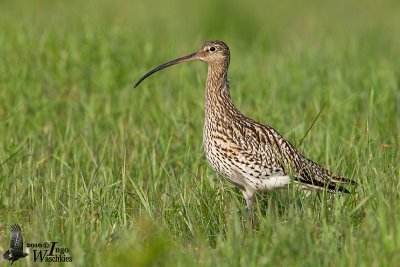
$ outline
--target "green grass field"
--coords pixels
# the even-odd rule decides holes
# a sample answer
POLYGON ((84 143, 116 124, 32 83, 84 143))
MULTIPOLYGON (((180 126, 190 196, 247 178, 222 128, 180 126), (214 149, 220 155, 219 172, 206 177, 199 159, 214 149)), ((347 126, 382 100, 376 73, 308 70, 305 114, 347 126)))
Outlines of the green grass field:
MULTIPOLYGON (((313 0, 289 1, 200 1, 191 4, 186 1, 19 1, 3 0, 0 6, 0 252, 8 249, 10 224, 18 223, 22 226, 26 243, 59 242, 59 246, 68 248, 74 266, 398 266, 400 257, 400 1, 333 1, 323 4, 313 0), (205 63, 189 63, 167 69, 149 78, 138 89, 133 89, 134 82, 150 69, 166 61, 196 51, 205 40, 222 39, 231 47, 230 85, 233 101, 244 114, 274 127, 310 158, 335 172, 354 179, 360 184, 353 194, 342 197, 313 192, 309 195, 294 188, 266 193, 257 197, 258 229, 247 229, 245 221, 245 204, 240 192, 217 175, 205 161, 202 144, 204 89, 207 70, 205 63), (306 133, 322 108, 321 114, 311 130, 306 133)), ((31 249, 30 256, 15 262, 13 266, 64 266, 64 263, 34 263, 31 249)), ((9 265, 1 260, 0 266, 9 265)))

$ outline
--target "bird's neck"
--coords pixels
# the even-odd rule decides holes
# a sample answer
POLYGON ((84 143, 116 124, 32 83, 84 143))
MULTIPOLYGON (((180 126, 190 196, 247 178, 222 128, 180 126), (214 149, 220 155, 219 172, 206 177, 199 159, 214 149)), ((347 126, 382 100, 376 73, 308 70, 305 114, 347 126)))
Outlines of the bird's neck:
POLYGON ((205 96, 205 113, 206 121, 211 118, 220 119, 228 119, 233 118, 240 114, 238 110, 234 105, 231 98, 229 85, 228 82, 227 70, 227 66, 219 65, 216 66, 209 64, 208 68, 208 72, 206 85, 205 96))

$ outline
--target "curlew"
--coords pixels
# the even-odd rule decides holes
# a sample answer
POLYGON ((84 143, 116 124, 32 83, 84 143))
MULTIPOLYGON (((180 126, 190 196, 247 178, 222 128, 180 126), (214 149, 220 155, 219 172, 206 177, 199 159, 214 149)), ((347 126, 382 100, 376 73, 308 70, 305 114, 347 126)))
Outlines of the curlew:
POLYGON ((252 216, 255 193, 280 188, 284 188, 293 182, 304 189, 313 189, 326 190, 331 193, 340 192, 350 192, 342 185, 355 185, 355 182, 344 177, 336 175, 301 154, 295 147, 273 128, 247 117, 240 112, 232 102, 227 74, 230 61, 230 51, 227 45, 221 41, 210 41, 203 44, 199 50, 186 56, 165 63, 155 68, 146 74, 135 84, 135 88, 146 78, 156 72, 173 65, 189 61, 199 60, 208 63, 208 72, 205 93, 205 121, 203 131, 203 141, 206 157, 211 166, 242 192, 245 199, 248 212, 252 216))

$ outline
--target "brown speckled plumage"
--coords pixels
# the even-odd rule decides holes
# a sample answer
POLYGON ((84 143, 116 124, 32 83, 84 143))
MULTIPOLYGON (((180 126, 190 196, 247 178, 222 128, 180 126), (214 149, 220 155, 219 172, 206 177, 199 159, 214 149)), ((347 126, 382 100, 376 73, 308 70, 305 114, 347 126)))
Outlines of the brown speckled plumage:
POLYGON ((343 177, 337 176, 300 154, 293 145, 292 145, 270 126, 259 123, 243 115, 232 102, 227 75, 230 59, 229 47, 222 41, 211 41, 205 43, 197 52, 164 64, 154 69, 145 75, 136 83, 135 87, 146 78, 159 70, 178 63, 195 60, 201 60, 208 63, 208 73, 205 94, 205 121, 203 133, 203 142, 207 159, 213 168, 242 191, 247 203, 247 208, 251 211, 255 192, 266 191, 276 188, 284 188, 292 181, 300 184, 302 188, 326 189, 330 192, 349 192, 340 184, 354 184, 356 183, 343 177))

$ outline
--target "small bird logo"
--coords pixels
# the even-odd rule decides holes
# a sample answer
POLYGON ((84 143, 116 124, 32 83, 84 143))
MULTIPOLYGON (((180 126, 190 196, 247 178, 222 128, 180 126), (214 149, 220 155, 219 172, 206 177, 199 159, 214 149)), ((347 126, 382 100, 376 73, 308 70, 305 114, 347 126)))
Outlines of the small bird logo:
POLYGON ((24 252, 23 249, 23 237, 22 233, 21 228, 18 224, 13 224, 15 225, 11 225, 10 238, 10 249, 6 251, 3 255, 3 258, 6 260, 11 261, 11 266, 15 260, 16 261, 21 258, 28 256, 29 254, 24 252))

